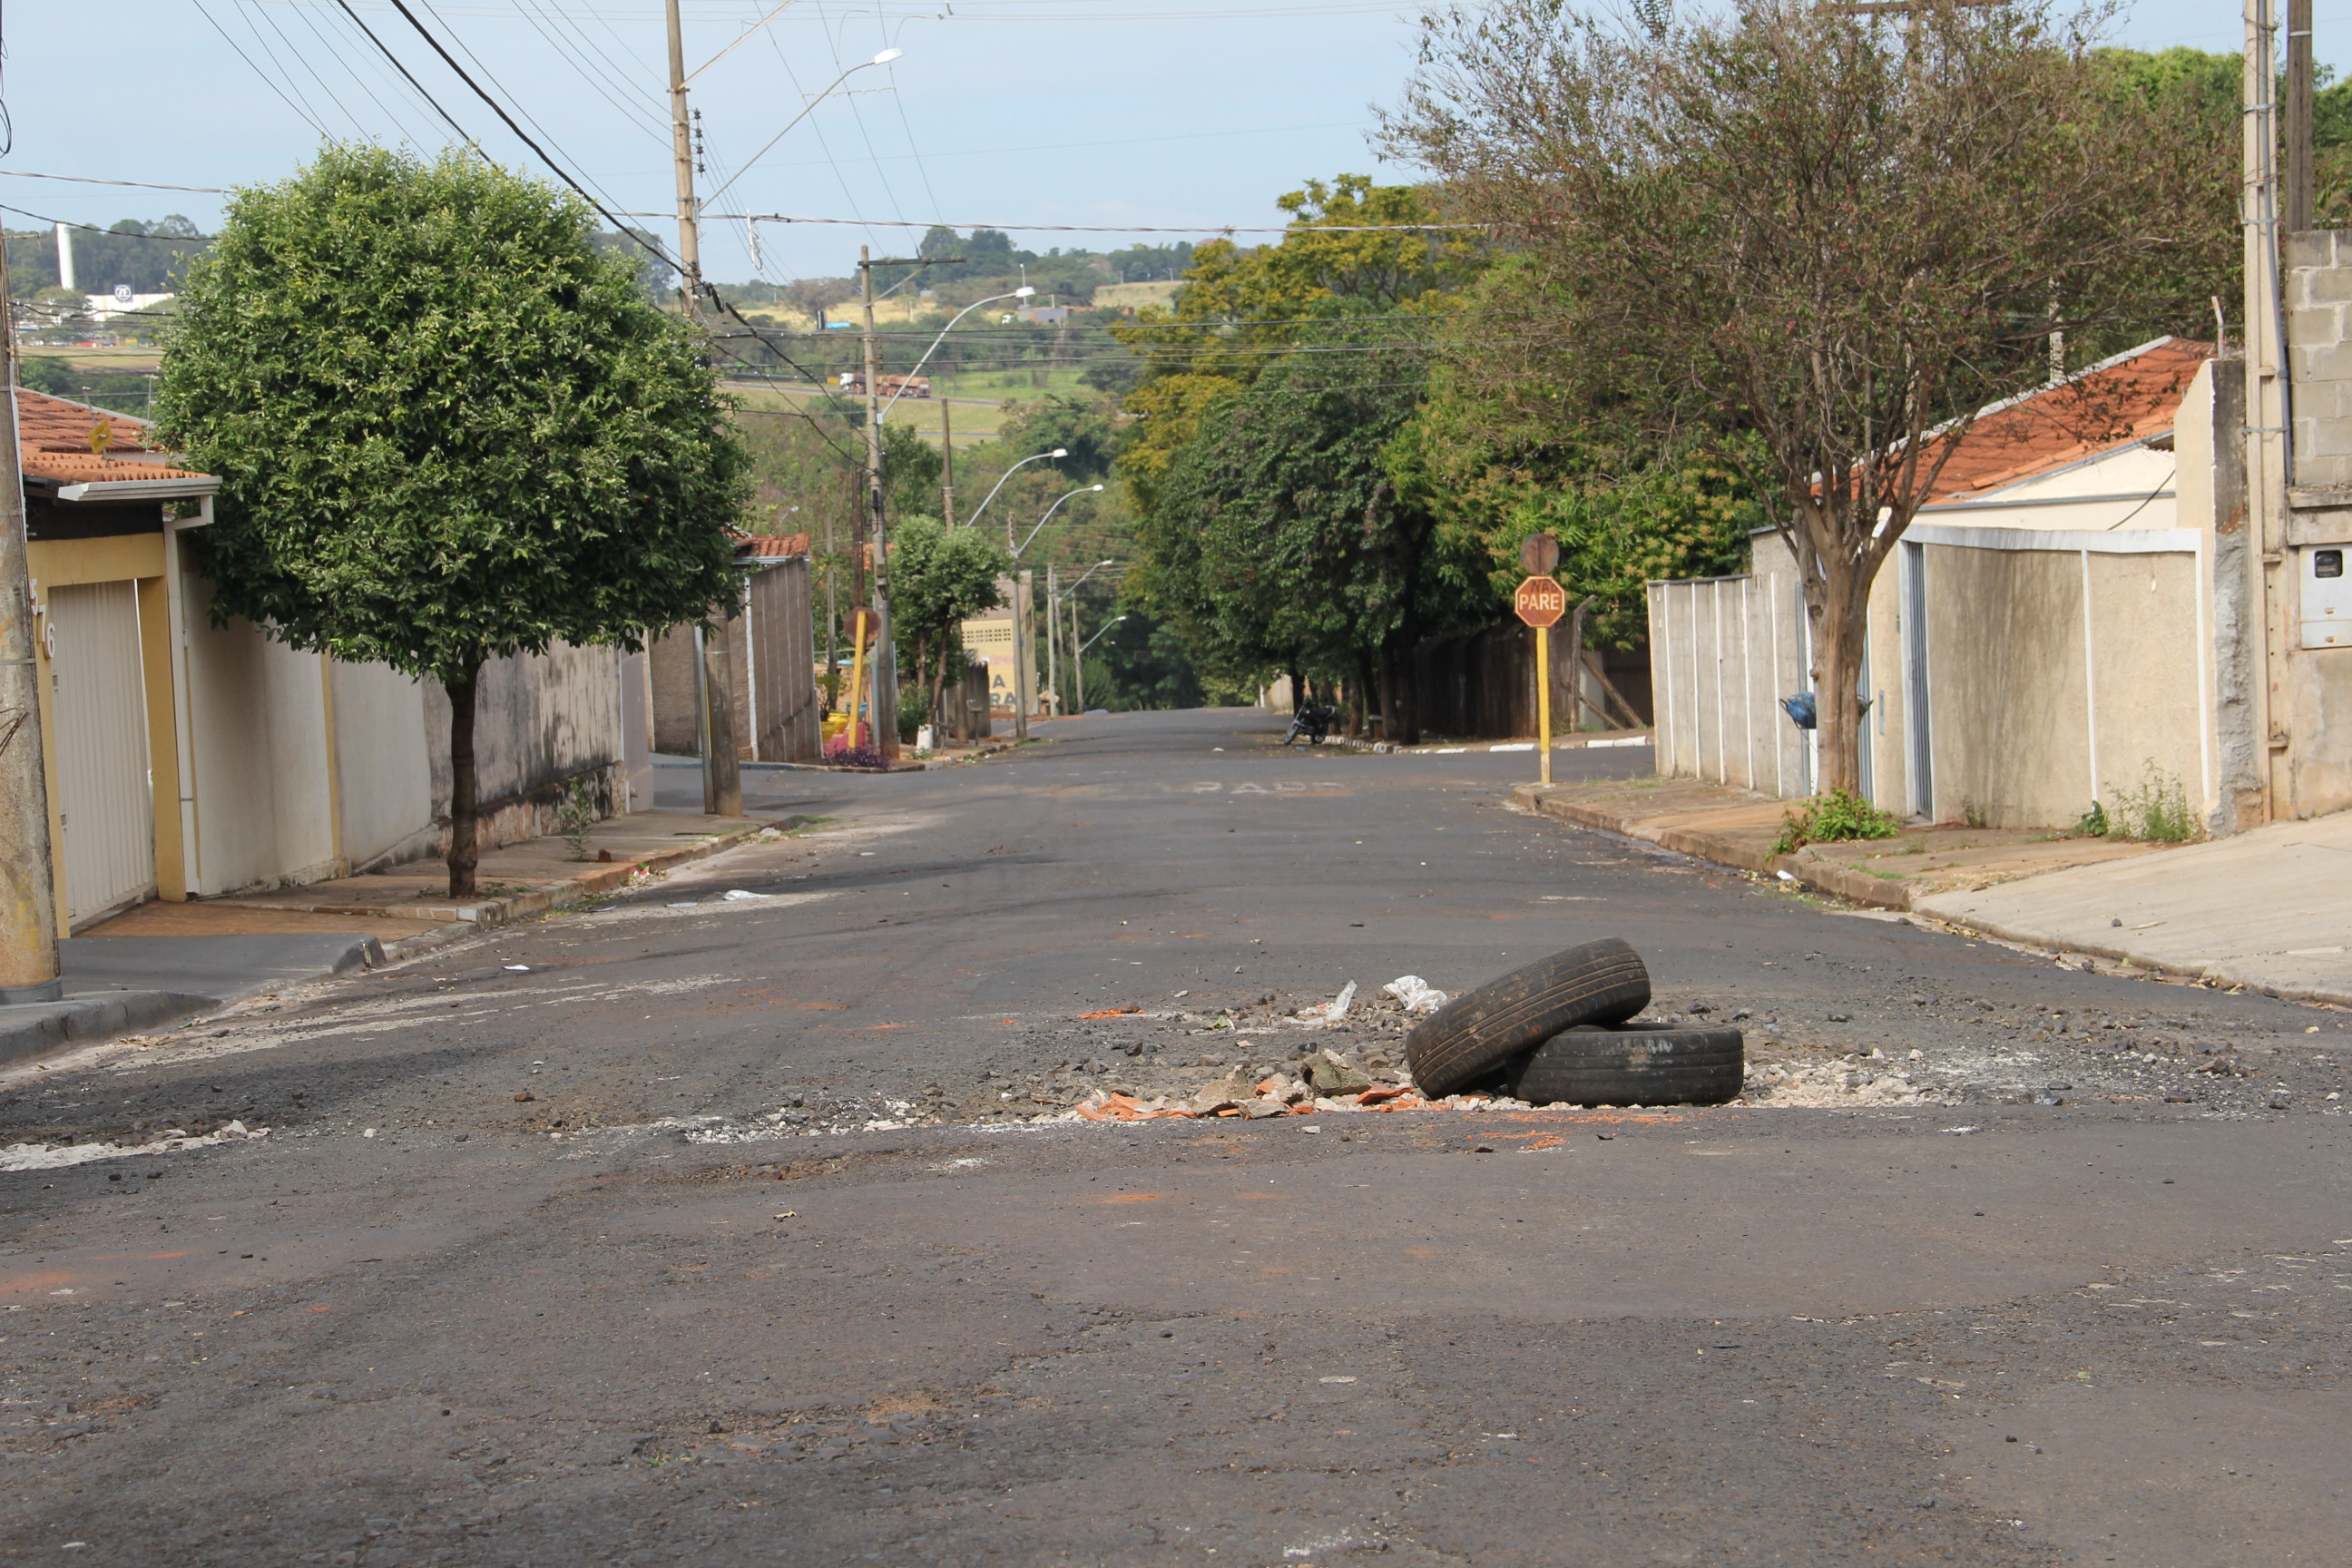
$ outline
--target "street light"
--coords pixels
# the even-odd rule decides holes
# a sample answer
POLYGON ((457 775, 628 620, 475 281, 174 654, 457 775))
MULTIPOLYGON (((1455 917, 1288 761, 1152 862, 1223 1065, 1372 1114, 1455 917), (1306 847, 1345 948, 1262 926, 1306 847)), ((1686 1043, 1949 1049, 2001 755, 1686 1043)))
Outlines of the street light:
POLYGON ((1079 586, 1098 569, 1114 564, 1112 560, 1107 559, 1096 563, 1066 589, 1054 586, 1056 567, 1048 565, 1048 687, 1055 699, 1057 712, 1060 696, 1057 662, 1061 633, 1060 608, 1066 602, 1072 608, 1071 635, 1075 646, 1077 635, 1075 594, 1079 586))
POLYGON ((696 204, 698 208, 713 202, 746 173, 751 166, 849 77, 859 70, 888 64, 902 56, 902 50, 894 47, 883 50, 870 59, 850 66, 817 94, 811 98, 807 105, 724 182, 696 204))
MULTIPOLYGON (((898 398, 904 395, 908 386, 948 335, 964 317, 983 305, 1010 298, 1025 298, 1033 296, 1035 291, 1034 288, 1024 285, 1009 293, 982 300, 967 307, 950 321, 907 374, 899 388, 877 411, 877 419, 884 418, 898 398)), ((1060 456, 1065 452, 1058 451, 1054 455, 1060 456)))
POLYGON ((1130 617, 1121 615, 1106 623, 1092 637, 1087 638, 1078 650, 1080 656, 1112 627, 1130 617))
POLYGON ((1080 487, 1061 496, 1050 506, 1026 539, 1011 552, 1015 562, 1034 540, 1038 533, 1062 504, 1078 494, 1102 491, 1106 488, 1101 482, 1089 486, 1080 487))
POLYGON ((979 519, 1014 471, 1029 463, 1047 459, 1059 459, 1068 455, 1066 448, 1055 448, 1051 451, 1034 455, 1019 461, 1008 468, 979 508, 967 521, 967 526, 976 526, 979 519))

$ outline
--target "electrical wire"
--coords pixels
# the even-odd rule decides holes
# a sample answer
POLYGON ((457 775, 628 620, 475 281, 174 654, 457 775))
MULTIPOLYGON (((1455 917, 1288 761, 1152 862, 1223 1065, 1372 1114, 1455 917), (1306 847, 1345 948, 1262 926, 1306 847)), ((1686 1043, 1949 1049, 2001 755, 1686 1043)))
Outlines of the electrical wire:
MULTIPOLYGON (((334 96, 316 69, 294 45, 292 41, 278 26, 274 16, 264 11, 260 14, 268 23, 270 29, 286 47, 288 52, 295 57, 327 97, 352 125, 355 132, 364 135, 364 130, 334 96)), ((292 73, 277 58, 267 38, 262 37, 259 28, 247 15, 247 24, 265 52, 268 54, 287 79, 289 86, 308 104, 307 97, 295 82, 292 73)), ((241 15, 248 10, 249 0, 236 0, 241 15)), ((320 117, 323 134, 323 117, 320 117)))
POLYGON ((414 145, 421 145, 418 138, 360 74, 357 68, 325 35, 306 7, 299 13, 305 24, 327 48, 345 72, 383 115, 398 129, 403 140, 414 145))
MULTIPOLYGON (((423 86, 392 50, 360 17, 348 0, 336 0, 337 4, 417 93, 459 137, 464 143, 478 147, 476 139, 467 132, 423 86)), ((111 184, 132 184, 132 182, 105 182, 111 184)))
POLYGON ((199 12, 241 58, 259 79, 278 95, 296 115, 322 137, 328 134, 325 129, 307 109, 297 104, 292 97, 271 78, 205 6, 202 0, 192 0, 199 12))
MULTIPOLYGON (((515 103, 518 110, 548 142, 569 162, 572 161, 569 153, 521 103, 520 99, 500 82, 456 29, 440 17, 429 0, 416 0, 429 15, 433 15, 458 47, 499 91, 515 103)), ((608 204, 617 205, 611 196, 599 186, 598 191, 608 204)))

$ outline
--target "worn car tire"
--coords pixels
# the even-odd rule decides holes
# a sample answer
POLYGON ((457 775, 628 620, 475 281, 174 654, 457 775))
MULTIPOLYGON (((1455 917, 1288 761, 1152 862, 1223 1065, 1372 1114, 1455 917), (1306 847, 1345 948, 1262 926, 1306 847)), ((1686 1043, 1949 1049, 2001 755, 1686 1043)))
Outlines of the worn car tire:
POLYGON ((1406 1059, 1420 1091, 1433 1098, 1453 1093, 1563 1029, 1580 1024, 1611 1024, 1632 1017, 1650 1004, 1651 985, 1645 964, 1627 942, 1612 938, 1582 944, 1547 957, 1463 994, 1412 1027, 1406 1039, 1406 1059))
POLYGON ((1648 1025, 1617 1028, 1579 1027, 1558 1033, 1512 1064, 1503 1080, 1503 1092, 1536 1104, 1567 1103, 1584 1106, 1710 1104, 1726 1102, 1739 1094, 1744 1079, 1744 1042, 1741 1031, 1731 1028, 1696 1028, 1648 1025))

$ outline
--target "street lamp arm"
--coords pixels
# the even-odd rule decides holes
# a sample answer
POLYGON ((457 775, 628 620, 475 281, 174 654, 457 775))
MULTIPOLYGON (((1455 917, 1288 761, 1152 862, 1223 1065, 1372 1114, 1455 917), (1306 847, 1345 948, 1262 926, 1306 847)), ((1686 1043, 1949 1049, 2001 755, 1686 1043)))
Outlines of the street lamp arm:
POLYGON ((1098 570, 1115 563, 1109 560, 1104 560, 1088 568, 1087 572, 1060 591, 1059 597, 1066 600, 1074 595, 1077 588, 1098 570))
POLYGON ((1078 648, 1079 657, 1110 629, 1129 617, 1123 614, 1106 623, 1093 637, 1087 639, 1078 648))
POLYGON ((856 63, 846 68, 806 104, 803 108, 722 184, 695 204, 698 209, 713 202, 746 173, 751 167, 828 97, 832 91, 856 71, 884 64, 898 58, 901 51, 888 48, 869 60, 856 63))
POLYGON ((1038 533, 1062 504, 1078 494, 1101 491, 1106 487, 1099 483, 1076 489, 1057 499, 1046 511, 1031 532, 1012 553, 1015 562, 1034 542, 1038 533))
POLYGON ((982 306, 1008 299, 1034 296, 1034 289, 1024 285, 1012 292, 978 300, 959 312, 940 333, 903 380, 898 390, 877 410, 877 420, 883 418, 898 399, 904 395, 908 386, 944 341, 965 316, 982 306))
POLYGON ((975 527, 981 516, 1012 476, 1020 468, 1031 462, 1048 459, 1057 459, 1067 455, 1066 448, 1056 448, 1049 452, 1037 454, 1020 460, 1007 468, 978 509, 966 520, 965 526, 975 527))

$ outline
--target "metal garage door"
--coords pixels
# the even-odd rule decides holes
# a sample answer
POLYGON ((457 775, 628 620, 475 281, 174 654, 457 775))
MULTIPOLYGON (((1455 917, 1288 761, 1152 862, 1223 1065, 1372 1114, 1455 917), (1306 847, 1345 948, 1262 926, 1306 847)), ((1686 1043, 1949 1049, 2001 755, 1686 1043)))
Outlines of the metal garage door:
POLYGON ((54 629, 53 705, 69 921, 77 929, 93 918, 152 895, 155 886, 152 795, 135 585, 122 582, 53 588, 48 595, 48 615, 54 629))

